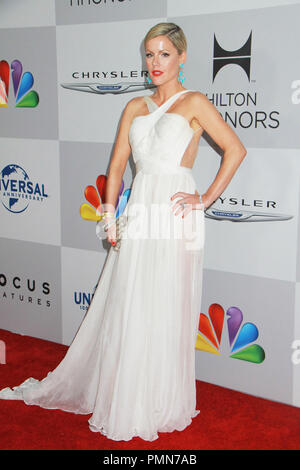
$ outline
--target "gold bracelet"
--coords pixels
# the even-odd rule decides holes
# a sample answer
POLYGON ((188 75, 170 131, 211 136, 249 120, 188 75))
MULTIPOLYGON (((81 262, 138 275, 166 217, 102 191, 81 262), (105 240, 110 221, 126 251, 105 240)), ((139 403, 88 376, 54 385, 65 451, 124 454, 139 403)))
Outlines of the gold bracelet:
POLYGON ((105 211, 103 213, 103 217, 108 217, 115 218, 115 214, 113 212, 105 211))

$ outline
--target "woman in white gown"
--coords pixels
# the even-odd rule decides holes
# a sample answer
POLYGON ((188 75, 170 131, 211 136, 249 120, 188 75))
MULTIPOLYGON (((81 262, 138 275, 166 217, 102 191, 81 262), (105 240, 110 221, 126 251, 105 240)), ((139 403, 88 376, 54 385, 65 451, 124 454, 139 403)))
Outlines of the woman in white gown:
MULTIPOLYGON (((124 232, 119 251, 110 248, 91 304, 74 339, 61 363, 41 381, 31 377, 12 389, 7 387, 0 392, 1 399, 23 400, 26 404, 84 414, 92 414, 88 421, 91 431, 101 433, 110 439, 127 441, 136 436, 149 441, 157 439, 158 433, 184 429, 199 412, 196 408, 195 365, 195 345, 201 302, 204 240, 204 209, 213 203, 225 189, 246 154, 246 150, 234 132, 224 121, 217 110, 202 93, 183 88, 181 66, 186 60, 186 40, 182 29, 173 23, 160 23, 148 31, 144 41, 149 76, 157 88, 152 97, 137 97, 128 102, 123 114, 109 171, 106 192, 106 203, 115 206, 124 171, 131 151, 136 165, 137 174, 134 179, 125 213, 134 222, 133 229, 129 222, 124 232), (203 129, 224 151, 222 163, 214 181, 201 198, 197 190, 192 168, 203 129)), ((114 245, 116 234, 114 223, 107 231, 107 239, 114 245)))

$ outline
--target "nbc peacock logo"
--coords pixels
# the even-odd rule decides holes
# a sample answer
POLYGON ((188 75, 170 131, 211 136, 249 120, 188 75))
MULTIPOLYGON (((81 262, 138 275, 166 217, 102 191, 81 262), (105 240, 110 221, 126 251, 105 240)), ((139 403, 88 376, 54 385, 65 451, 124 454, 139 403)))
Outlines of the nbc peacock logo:
MULTIPOLYGON (((85 199, 91 204, 83 203, 80 208, 80 213, 81 217, 85 220, 91 221, 95 221, 99 222, 102 218, 104 209, 107 180, 107 175, 98 175, 96 182, 96 187, 92 185, 89 185, 85 187, 84 193, 85 199)), ((130 196, 131 190, 130 188, 124 190, 124 180, 122 179, 121 185, 119 193, 115 207, 115 216, 117 220, 124 211, 130 196)), ((97 225, 96 227, 96 235, 97 233, 97 225)))
MULTIPOLYGON (((262 363, 265 358, 265 351, 259 344, 253 344, 257 339, 259 335, 258 329, 255 324, 249 322, 243 323, 243 312, 237 307, 233 306, 227 309, 226 314, 229 318, 227 320, 227 324, 230 353, 230 358, 237 359, 258 364, 262 363)), ((225 311, 221 305, 215 303, 210 305, 209 310, 209 316, 202 313, 200 315, 196 344, 196 349, 218 355, 221 355, 221 344, 224 328, 225 311)))
POLYGON ((27 72, 23 73, 23 68, 22 63, 18 60, 13 60, 10 67, 7 61, 3 60, 0 63, 0 107, 8 107, 9 87, 9 83, 10 71, 11 71, 16 107, 25 108, 33 108, 37 106, 39 102, 39 96, 36 91, 32 90, 34 79, 31 72, 27 72))

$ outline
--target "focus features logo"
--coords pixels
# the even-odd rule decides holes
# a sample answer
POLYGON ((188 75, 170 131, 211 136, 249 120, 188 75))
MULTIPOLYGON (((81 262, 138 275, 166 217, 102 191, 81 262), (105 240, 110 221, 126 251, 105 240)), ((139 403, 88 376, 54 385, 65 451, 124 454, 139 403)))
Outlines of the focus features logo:
POLYGON ((50 283, 47 281, 42 281, 39 279, 22 277, 18 275, 13 275, 11 276, 3 272, 0 272, 0 298, 5 301, 9 301, 15 304, 18 303, 34 305, 39 307, 42 306, 51 307, 51 300, 50 296, 51 294, 50 283))

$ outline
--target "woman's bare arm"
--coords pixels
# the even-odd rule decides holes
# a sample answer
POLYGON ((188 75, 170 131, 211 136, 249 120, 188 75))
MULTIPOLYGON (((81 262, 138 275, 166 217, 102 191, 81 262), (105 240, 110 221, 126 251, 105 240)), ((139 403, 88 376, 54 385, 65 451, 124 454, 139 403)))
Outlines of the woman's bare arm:
POLYGON ((214 180, 207 190, 202 196, 205 207, 209 207, 223 192, 230 182, 236 171, 247 153, 246 149, 236 134, 224 120, 216 108, 202 92, 194 92, 192 98, 192 104, 195 117, 201 126, 224 152, 220 168, 214 180))
POLYGON ((115 204, 116 204, 122 180, 131 151, 131 147, 129 141, 129 133, 130 127, 136 108, 136 97, 128 102, 123 111, 118 132, 116 139, 112 157, 108 172, 106 188, 106 199, 105 210, 114 211, 115 204))

